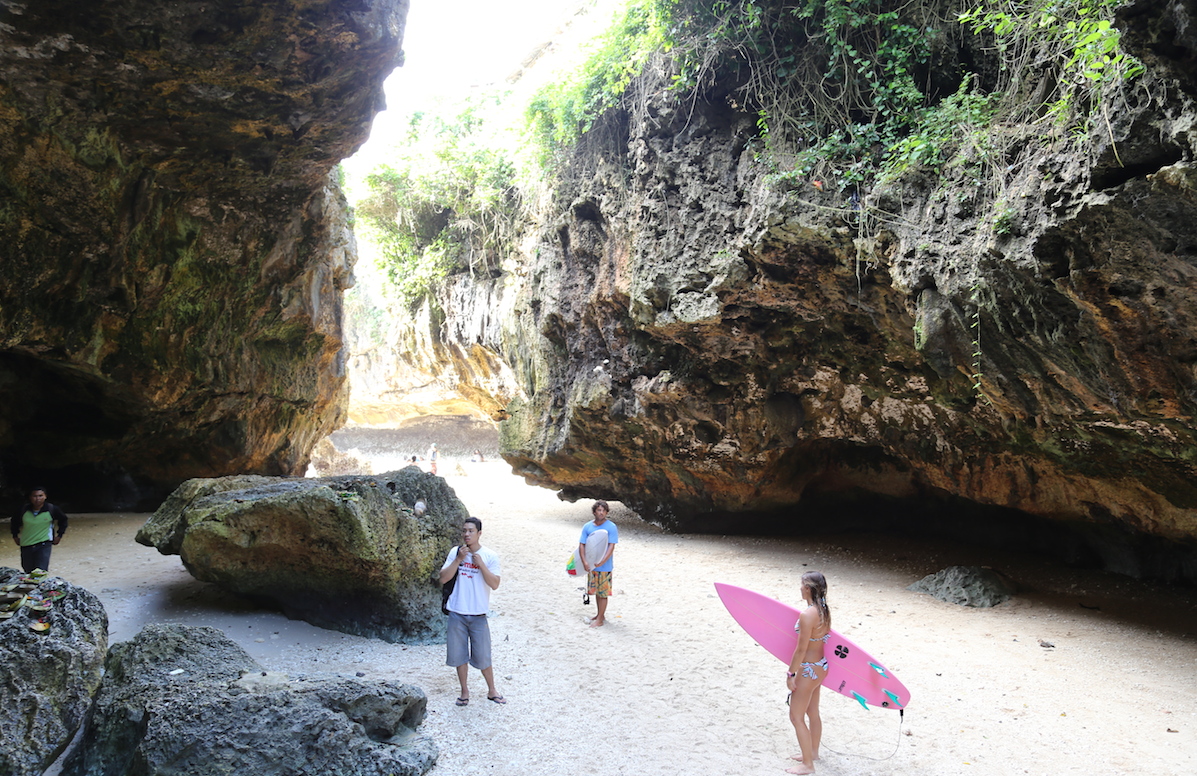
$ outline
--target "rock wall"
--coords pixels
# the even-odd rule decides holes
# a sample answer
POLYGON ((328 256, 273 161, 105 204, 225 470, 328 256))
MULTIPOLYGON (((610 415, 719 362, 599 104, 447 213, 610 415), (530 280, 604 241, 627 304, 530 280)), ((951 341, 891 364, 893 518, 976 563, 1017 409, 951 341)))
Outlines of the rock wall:
MULTIPOLYGON (((397 428, 410 420, 432 416, 450 416, 494 422, 503 418, 506 406, 519 392, 516 376, 508 364, 494 351, 479 344, 499 333, 485 328, 497 326, 501 319, 494 315, 493 306, 503 295, 482 293, 470 277, 448 299, 428 298, 414 311, 365 289, 356 289, 346 304, 348 368, 353 383, 346 424, 352 427, 397 428)), ((375 272, 374 285, 389 282, 379 271, 363 267, 363 272, 375 272)))
POLYGON ((347 391, 341 347, 341 293, 351 285, 355 247, 334 166, 364 142, 372 117, 383 105, 381 82, 398 61, 407 0, 326 0, 262 4, 220 0, 167 4, 138 0, 32 2, 14 0, 0 6, 0 249, 6 278, 0 289, 0 474, 6 487, 43 484, 68 495, 76 508, 112 508, 154 503, 185 478, 235 473, 302 474, 313 444, 342 424, 347 391))
POLYGON ((682 106, 646 83, 584 139, 557 185, 558 206, 514 271, 488 283, 459 278, 442 293, 447 336, 460 346, 482 345, 512 365, 520 390, 501 429, 506 459, 530 481, 561 491, 562 498, 621 498, 657 523, 683 530, 785 530, 847 526, 846 509, 868 524, 899 510, 936 530, 974 536, 1002 531, 1034 547, 1063 525, 1071 536, 1055 548, 1130 574, 1197 578, 1197 460, 1194 418, 1197 402, 1197 183, 1192 20, 1180 4, 1144 1, 1126 10, 1124 45, 1147 65, 1146 74, 1094 126, 1082 149, 1067 142, 1042 143, 1037 127, 1019 127, 1001 171, 1004 211, 979 213, 978 183, 959 170, 932 177, 915 173, 857 196, 826 184, 772 182, 753 151, 757 117, 736 108, 730 78, 682 106), (490 311, 482 326, 457 318, 456 309, 490 311))

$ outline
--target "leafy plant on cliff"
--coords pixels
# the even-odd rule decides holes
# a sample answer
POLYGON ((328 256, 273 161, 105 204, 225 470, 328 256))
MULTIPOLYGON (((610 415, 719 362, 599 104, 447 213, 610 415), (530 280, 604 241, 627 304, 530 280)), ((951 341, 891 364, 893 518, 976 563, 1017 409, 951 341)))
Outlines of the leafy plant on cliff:
POLYGON ((674 0, 667 3, 675 20, 676 88, 698 93, 720 80, 740 83, 733 98, 736 105, 756 113, 761 137, 761 158, 774 169, 774 181, 805 180, 815 176, 844 187, 874 177, 888 149, 901 140, 931 102, 926 86, 929 59, 939 41, 937 2, 894 5, 878 0, 801 0, 797 3, 772 0, 674 0))
MULTIPOLYGON (((974 8, 958 15, 958 20, 991 44, 1000 66, 992 83, 989 103, 993 109, 989 130, 965 135, 953 146, 953 163, 971 167, 977 184, 979 216, 990 228, 975 231, 973 257, 984 255, 988 241, 1008 239, 1020 233, 1020 211, 1010 203, 1018 201, 1017 180, 1007 173, 1016 166, 1027 133, 994 131, 999 127, 1023 127, 1038 132, 1041 142, 1066 142, 1085 148, 1095 129, 1109 122, 1105 107, 1111 94, 1128 86, 1143 70, 1142 64, 1121 50, 1119 31, 1112 25, 1114 12, 1123 0, 983 0, 974 8)), ((974 262, 970 325, 973 342, 972 378, 975 395, 988 401, 983 389, 982 296, 979 291, 981 272, 974 262)))
MULTIPOLYGON (((992 35, 999 54, 1006 87, 1016 95, 1025 81, 1043 82, 1045 77, 1057 79, 1055 92, 1041 101, 1049 106, 1052 114, 1059 117, 1101 99, 1101 87, 1133 79, 1143 71, 1143 65, 1120 49, 1120 33, 1113 25, 1113 13, 1125 0, 1002 0, 996 3, 991 0, 959 15, 959 21, 973 29, 974 33, 992 35)), ((1035 111, 1039 104, 1026 106, 1035 111)))
POLYGON ((761 158, 773 169, 776 182, 817 180, 849 190, 879 177, 892 177, 912 168, 938 169, 952 160, 961 146, 986 144, 979 136, 998 123, 1022 122, 1048 116, 1083 137, 1089 118, 1099 114, 1101 90, 1127 82, 1141 71, 1141 65, 1121 51, 1112 13, 1123 0, 984 0, 972 10, 961 12, 952 4, 935 0, 900 5, 868 0, 660 0, 671 20, 676 75, 674 86, 695 95, 720 80, 738 83, 733 101, 756 114, 763 141, 761 158), (941 51, 946 59, 956 58, 952 19, 990 40, 1000 73, 984 82, 966 70, 954 76, 936 58, 941 51))
POLYGON ((520 204, 514 162, 500 144, 494 142, 486 122, 485 101, 466 105, 457 114, 446 116, 421 113, 411 117, 406 144, 399 148, 390 163, 379 166, 365 178, 369 195, 357 204, 356 213, 364 227, 364 235, 379 246, 381 262, 403 300, 415 303, 435 284, 457 270, 486 273, 494 270, 510 239, 520 204))
POLYGON ((633 79, 639 76, 654 53, 670 50, 672 42, 667 30, 668 16, 664 13, 669 0, 630 0, 610 26, 593 41, 590 53, 577 68, 542 86, 530 99, 526 109, 526 117, 531 136, 538 145, 540 162, 549 167, 568 149, 593 127, 597 119, 620 102, 633 79))

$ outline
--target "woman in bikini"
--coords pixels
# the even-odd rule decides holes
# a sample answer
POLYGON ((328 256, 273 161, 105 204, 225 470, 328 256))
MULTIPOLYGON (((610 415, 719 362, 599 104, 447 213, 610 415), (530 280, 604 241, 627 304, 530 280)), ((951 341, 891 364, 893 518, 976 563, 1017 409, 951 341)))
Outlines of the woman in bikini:
POLYGON ((795 624, 795 630, 798 634, 798 643, 787 671, 787 688, 790 692, 789 715, 796 732, 801 752, 791 758, 800 761, 800 765, 786 769, 788 774, 811 774, 815 772, 814 763, 817 759, 822 729, 819 707, 820 688, 828 668, 824 647, 830 633, 831 615, 826 601, 827 583, 823 573, 811 571, 804 574, 801 579, 802 597, 808 605, 795 624))

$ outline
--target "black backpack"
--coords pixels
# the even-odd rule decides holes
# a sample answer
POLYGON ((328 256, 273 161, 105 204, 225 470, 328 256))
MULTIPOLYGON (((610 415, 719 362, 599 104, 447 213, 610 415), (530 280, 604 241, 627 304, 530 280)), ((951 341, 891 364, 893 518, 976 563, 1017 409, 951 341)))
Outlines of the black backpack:
POLYGON ((447 602, 454 589, 458 577, 458 573, 455 573, 450 580, 442 585, 442 600, 441 609, 444 614, 449 614, 449 610, 447 608, 447 602))

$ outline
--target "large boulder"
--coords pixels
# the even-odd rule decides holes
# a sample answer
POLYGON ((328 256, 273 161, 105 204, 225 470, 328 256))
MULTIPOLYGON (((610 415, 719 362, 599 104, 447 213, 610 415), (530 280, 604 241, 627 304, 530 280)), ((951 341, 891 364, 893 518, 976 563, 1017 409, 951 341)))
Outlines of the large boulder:
POLYGON ((139 532, 136 540, 165 554, 178 554, 193 577, 281 608, 289 616, 327 628, 394 641, 419 642, 441 637, 444 627, 435 575, 468 512, 444 480, 413 467, 384 474, 334 477, 316 479, 240 477, 188 481, 178 488, 139 532), (420 498, 428 508, 419 516, 412 509, 420 498))
MULTIPOLYGON (((21 606, 13 616, 0 620, 0 709, 4 709, 4 724, 0 725, 0 772, 9 776, 40 776, 66 747, 85 720, 93 696, 100 684, 108 637, 108 619, 102 603, 92 593, 53 576, 42 579, 28 597, 37 601, 64 595, 51 603, 48 613, 36 612, 28 606, 21 606), (39 619, 48 623, 48 629, 36 631, 30 627, 39 619)), ((0 588, 17 582, 25 576, 13 568, 0 568, 0 588)))
POLYGON ((431 740, 414 733, 426 715, 426 697, 419 687, 342 678, 295 680, 269 673, 216 628, 150 624, 131 641, 114 645, 106 665, 105 679, 97 694, 93 719, 81 744, 67 759, 63 776, 162 776, 180 774, 256 776, 309 774, 323 776, 414 776, 427 772, 437 760, 437 748, 431 740))

